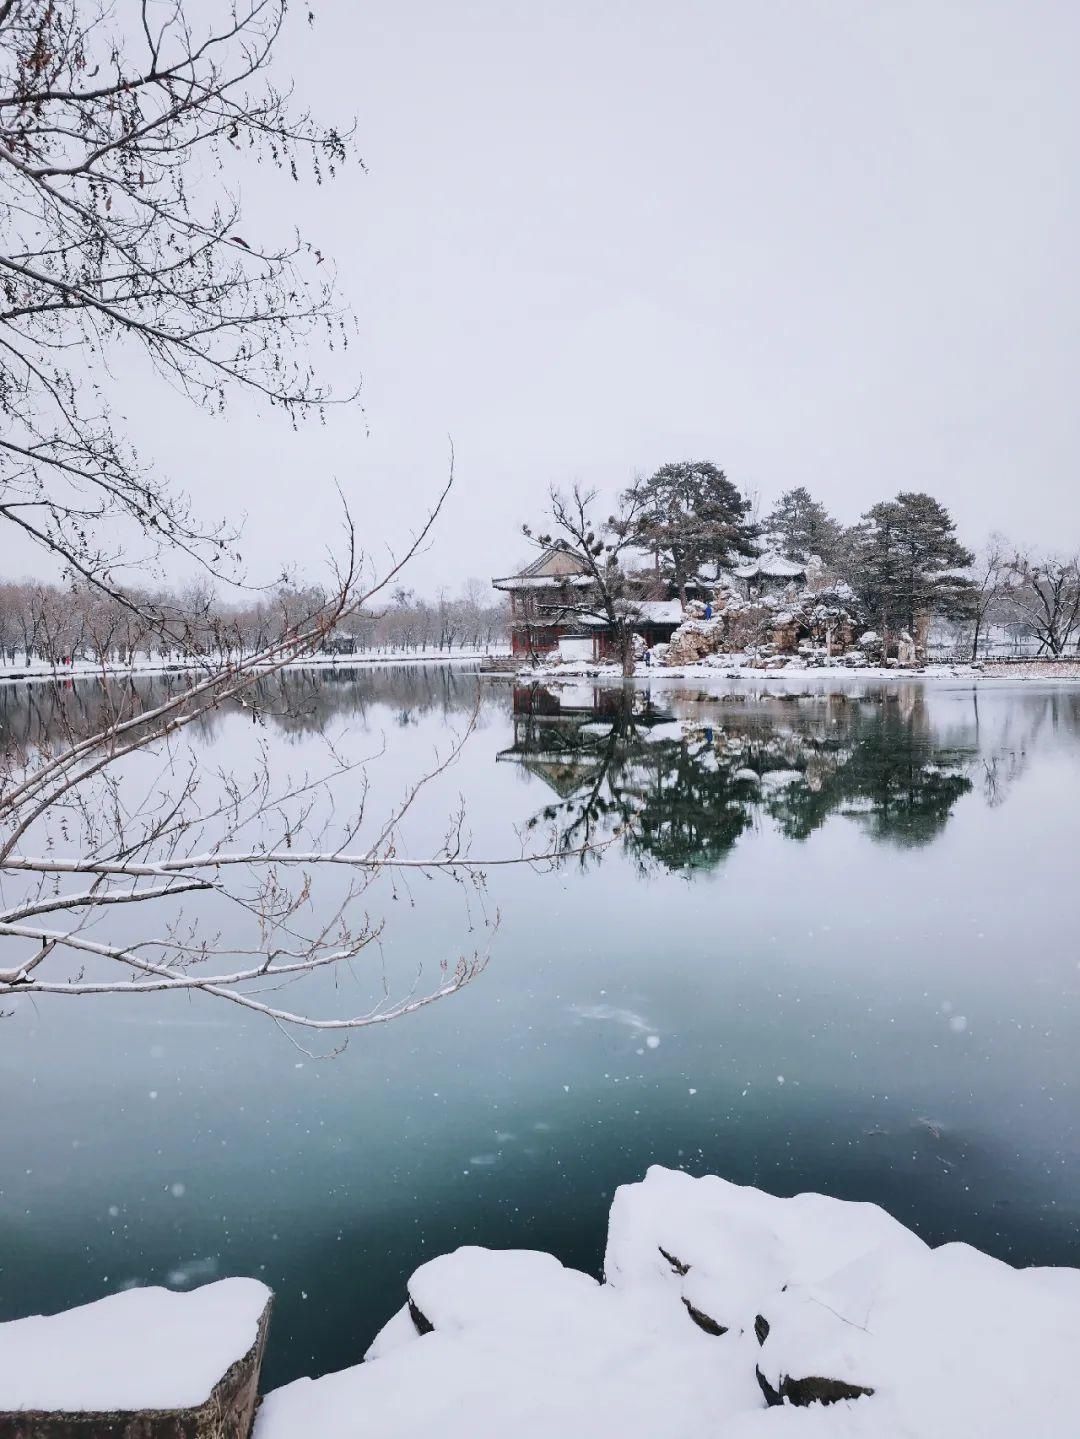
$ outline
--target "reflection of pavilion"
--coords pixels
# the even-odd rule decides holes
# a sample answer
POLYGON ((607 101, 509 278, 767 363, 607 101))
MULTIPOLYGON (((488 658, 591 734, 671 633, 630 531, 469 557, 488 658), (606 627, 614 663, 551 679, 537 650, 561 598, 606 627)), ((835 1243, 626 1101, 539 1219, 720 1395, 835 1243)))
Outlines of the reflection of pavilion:
MULTIPOLYGON (((566 799, 583 786, 595 783, 612 760, 612 748, 624 731, 627 719, 627 698, 618 688, 582 683, 551 690, 539 685, 513 687, 513 744, 496 755, 497 762, 516 763, 550 787, 562 799, 566 799)), ((648 702, 635 722, 646 726, 669 718, 659 715, 648 702)))

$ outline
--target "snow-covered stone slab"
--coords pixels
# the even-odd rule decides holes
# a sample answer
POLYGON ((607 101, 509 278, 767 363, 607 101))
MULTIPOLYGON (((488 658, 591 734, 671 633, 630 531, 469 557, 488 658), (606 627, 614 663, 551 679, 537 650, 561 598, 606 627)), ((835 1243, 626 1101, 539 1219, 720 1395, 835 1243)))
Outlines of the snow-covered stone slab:
POLYGON ((226 1279, 183 1294, 156 1287, 132 1289, 53 1316, 35 1316, 0 1324, 0 1435, 28 1439, 196 1439, 249 1439, 272 1299, 270 1289, 255 1280, 226 1279))

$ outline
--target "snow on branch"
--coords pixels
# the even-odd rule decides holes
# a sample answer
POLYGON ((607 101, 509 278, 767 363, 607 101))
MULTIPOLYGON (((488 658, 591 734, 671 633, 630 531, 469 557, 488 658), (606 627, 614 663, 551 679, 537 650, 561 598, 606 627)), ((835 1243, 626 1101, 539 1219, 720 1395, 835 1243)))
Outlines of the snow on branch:
POLYGON ((499 919, 486 905, 487 872, 498 865, 555 865, 567 856, 554 842, 486 858, 473 855, 463 807, 451 815, 441 841, 419 857, 405 849, 402 826, 424 791, 454 766, 477 724, 481 691, 460 729, 384 815, 368 814, 368 779, 384 752, 353 759, 325 735, 323 769, 294 778, 282 776, 265 743, 258 742, 250 774, 211 770, 190 743, 193 724, 215 712, 245 713, 258 725, 266 711, 261 688, 287 665, 315 651, 337 623, 384 589, 425 541, 453 482, 451 476, 406 553, 379 578, 364 584, 351 521, 334 594, 307 624, 251 656, 196 672, 160 701, 140 709, 131 687, 100 686, 107 719, 86 733, 83 713, 66 714, 61 744, 48 738, 24 756, 0 759, 0 997, 138 995, 188 992, 226 1000, 287 1028, 346 1032, 396 1019, 462 988, 484 968, 499 919), (395 993, 386 972, 387 915, 401 896, 414 905, 409 878, 451 881, 462 895, 466 931, 484 930, 483 942, 457 946, 440 941, 431 958, 435 981, 416 975, 404 994, 395 993), (158 916, 148 937, 109 931, 122 914, 138 919, 158 916), (338 814, 334 789, 351 775, 350 813, 338 814), (350 978, 365 987, 362 1004, 346 1003, 344 981, 350 978), (379 962, 365 977, 352 968, 361 957, 379 962), (333 974, 333 988, 311 988, 318 975, 333 974), (298 985, 295 1003, 285 1004, 277 995, 298 985))

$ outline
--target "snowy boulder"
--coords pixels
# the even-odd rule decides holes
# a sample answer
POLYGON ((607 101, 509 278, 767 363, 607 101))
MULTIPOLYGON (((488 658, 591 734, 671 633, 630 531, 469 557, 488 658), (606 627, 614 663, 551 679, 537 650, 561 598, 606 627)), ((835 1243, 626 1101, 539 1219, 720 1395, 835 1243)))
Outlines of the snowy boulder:
POLYGON ((673 1317, 658 1312, 645 1295, 638 1301, 538 1253, 467 1248, 421 1267, 408 1286, 433 1322, 433 1331, 420 1338, 404 1310, 381 1332, 362 1364, 317 1380, 301 1379, 266 1396, 259 1410, 254 1439, 495 1439, 582 1439, 610 1435, 625 1439, 719 1435, 728 1416, 763 1405, 750 1361, 723 1363, 725 1341, 710 1337, 688 1322, 681 1304, 673 1317))
POLYGON ((653 1166, 641 1183, 622 1186, 616 1191, 610 1215, 605 1267, 606 1283, 621 1291, 648 1290, 670 1307, 680 1303, 694 1319, 694 1310, 726 1330, 760 1335, 769 1330, 782 1295, 792 1286, 804 1285, 876 1255, 903 1257, 923 1253, 925 1244, 876 1205, 849 1203, 809 1193, 785 1200, 711 1176, 699 1178, 653 1166))
POLYGON ((482 1321, 503 1319, 533 1322, 557 1322, 578 1299, 582 1289, 597 1288, 597 1281, 577 1271, 565 1269, 552 1255, 537 1251, 495 1251, 467 1245, 450 1254, 434 1259, 417 1270, 408 1283, 407 1310, 419 1335, 437 1330, 461 1332, 482 1321))
POLYGON ((317 1380, 300 1380, 268 1395, 259 1411, 254 1439, 552 1439, 658 1439, 777 1439, 789 1433, 811 1439, 1069 1439, 1077 1433, 1072 1368, 1080 1332, 1080 1270, 1014 1269, 958 1243, 933 1250, 876 1206, 805 1194, 783 1199, 721 1180, 652 1168, 642 1182, 618 1188, 612 1204, 602 1284, 539 1254, 464 1249, 420 1268, 408 1292, 433 1327, 420 1338, 407 1306, 383 1329, 362 1364, 317 1380))
POLYGON ((0 1324, 0 1434, 47 1439, 245 1439, 251 1431, 272 1300, 271 1290, 255 1280, 226 1279, 183 1294, 156 1287, 132 1289, 53 1316, 35 1316, 0 1324))
POLYGON ((873 1394, 867 1405, 881 1434, 997 1436, 1016 1434, 1051 1439, 1076 1432, 1072 1402, 1065 1390, 1080 1333, 1080 1271, 1066 1269, 1016 1270, 965 1245, 953 1243, 917 1254, 868 1257, 820 1281, 788 1289, 775 1305, 760 1364, 766 1385, 794 1404, 848 1397, 841 1389, 849 1385, 873 1394), (822 1391, 822 1375, 835 1376, 833 1392, 822 1391))
POLYGON ((695 663, 725 648, 725 624, 723 616, 718 615, 708 620, 701 618, 688 618, 673 633, 663 658, 664 665, 671 666, 695 663))

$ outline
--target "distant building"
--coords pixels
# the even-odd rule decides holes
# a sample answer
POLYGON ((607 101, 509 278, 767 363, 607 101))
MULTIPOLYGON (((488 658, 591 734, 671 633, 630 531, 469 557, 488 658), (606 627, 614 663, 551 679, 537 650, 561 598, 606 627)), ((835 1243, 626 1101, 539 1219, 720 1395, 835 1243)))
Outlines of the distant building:
MULTIPOLYGON (((569 550, 552 546, 516 574, 495 578, 492 585, 509 596, 511 611, 511 646, 514 656, 591 662, 617 658, 617 646, 609 624, 598 605, 595 585, 583 558, 569 550)), ((641 596, 625 601, 636 631, 648 646, 668 641, 684 617, 679 600, 656 596, 656 581, 650 576, 648 582, 640 581, 641 596)))
POLYGON ((789 559, 773 549, 755 559, 734 568, 731 572, 732 576, 745 584, 747 598, 755 598, 763 594, 781 591, 791 584, 798 586, 806 585, 807 569, 803 563, 789 559))
POLYGON ((355 637, 337 628, 326 636, 320 647, 322 653, 338 655, 354 655, 356 648, 356 641, 355 637))

